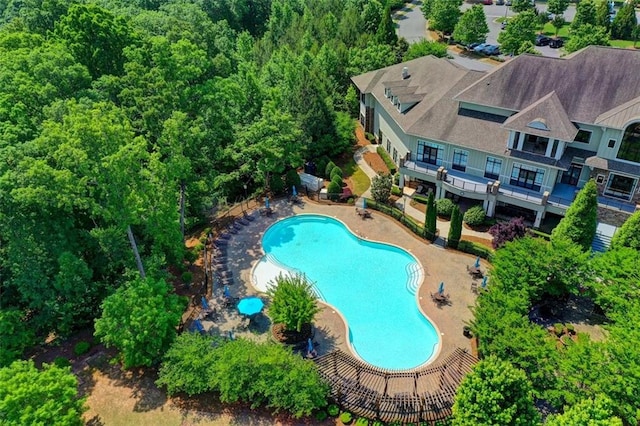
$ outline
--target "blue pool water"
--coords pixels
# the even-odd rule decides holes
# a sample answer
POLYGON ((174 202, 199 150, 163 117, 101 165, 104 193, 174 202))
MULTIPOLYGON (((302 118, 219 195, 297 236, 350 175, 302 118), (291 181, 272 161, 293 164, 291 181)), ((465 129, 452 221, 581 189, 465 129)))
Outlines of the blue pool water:
POLYGON ((410 369, 425 363, 433 354, 439 343, 439 338, 433 324, 421 314, 418 308, 415 294, 407 288, 412 279, 411 271, 420 268, 415 258, 403 249, 390 245, 362 240, 349 231, 345 225, 335 219, 318 215, 299 215, 279 221, 270 227, 264 234, 262 242, 265 253, 286 267, 304 272, 309 280, 313 282, 323 299, 341 312, 348 324, 352 347, 363 360, 380 367, 390 369, 410 369))

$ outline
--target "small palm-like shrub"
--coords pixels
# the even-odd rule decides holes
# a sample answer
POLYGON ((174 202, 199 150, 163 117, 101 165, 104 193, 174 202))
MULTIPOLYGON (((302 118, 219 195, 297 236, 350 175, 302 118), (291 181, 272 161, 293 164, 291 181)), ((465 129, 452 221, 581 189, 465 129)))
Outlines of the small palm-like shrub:
POLYGON ((450 218, 454 207, 454 204, 450 199, 444 198, 436 201, 436 205, 438 216, 448 218, 450 218))
POLYGON ((485 219, 485 212, 482 206, 479 205, 472 207, 464 213, 463 219, 466 224, 470 226, 478 226, 482 224, 485 219))
POLYGON ((340 416, 340 421, 344 424, 351 424, 352 420, 353 422, 353 417, 351 413, 347 411, 344 411, 340 416))
POLYGON ((292 330, 301 331, 303 325, 313 322, 314 317, 320 310, 317 303, 317 299, 310 284, 304 275, 300 274, 283 276, 281 273, 272 284, 267 292, 271 299, 271 304, 269 310, 269 314, 274 323, 284 323, 287 330, 292 330))
POLYGON ((330 416, 333 417, 337 416, 339 413, 339 407, 335 404, 331 404, 327 407, 327 411, 330 416))
POLYGON ((90 347, 91 349, 91 345, 89 342, 85 341, 79 341, 74 347, 74 352, 76 356, 82 355, 89 351, 90 347))
POLYGON ((333 170, 333 169, 337 167, 331 160, 326 166, 325 169, 325 177, 328 179, 332 178, 331 177, 331 173, 333 170))
POLYGON ((341 180, 343 176, 343 172, 341 168, 336 166, 336 167, 333 168, 330 174, 331 180, 334 180, 335 176, 338 176, 341 180))

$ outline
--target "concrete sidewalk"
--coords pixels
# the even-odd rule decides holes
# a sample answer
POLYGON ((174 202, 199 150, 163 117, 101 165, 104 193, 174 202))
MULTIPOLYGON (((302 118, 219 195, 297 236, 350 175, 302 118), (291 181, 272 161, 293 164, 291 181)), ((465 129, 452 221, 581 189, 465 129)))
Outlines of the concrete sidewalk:
MULTIPOLYGON (((400 209, 404 209, 406 215, 411 217, 421 223, 425 222, 425 214, 411 205, 411 196, 404 195, 396 201, 395 206, 400 209)), ((377 174, 364 159, 364 152, 376 152, 376 146, 369 144, 357 150, 354 155, 354 160, 370 179, 373 179, 377 174)), ((491 241, 493 236, 486 232, 480 232, 468 229, 463 226, 462 233, 463 236, 472 236, 485 239, 491 241)), ((441 238, 447 238, 450 226, 450 221, 438 218, 437 225, 441 238)), ((372 198, 370 188, 362 194, 363 197, 372 198)))

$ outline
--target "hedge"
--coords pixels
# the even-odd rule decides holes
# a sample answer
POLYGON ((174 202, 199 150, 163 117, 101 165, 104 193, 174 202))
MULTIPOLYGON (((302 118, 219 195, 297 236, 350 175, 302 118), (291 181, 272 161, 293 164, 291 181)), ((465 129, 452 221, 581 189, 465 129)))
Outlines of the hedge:
POLYGON ((403 195, 403 191, 399 187, 394 185, 391 189, 391 194, 399 197, 403 195))
POLYGON ((414 193, 413 198, 413 200, 421 204, 425 204, 426 205, 428 201, 428 197, 420 195, 415 195, 414 193))
POLYGON ((378 146, 376 151, 380 156, 383 160, 390 171, 390 174, 394 175, 396 173, 397 169, 395 164, 389 156, 387 152, 380 146, 378 146))
POLYGON ((478 256, 482 258, 490 260, 490 259, 493 254, 493 250, 490 249, 480 244, 475 243, 470 241, 462 240, 458 243, 457 250, 478 256))
POLYGON ((454 204, 450 199, 446 198, 443 198, 436 201, 437 212, 440 217, 450 218, 453 210, 454 204))

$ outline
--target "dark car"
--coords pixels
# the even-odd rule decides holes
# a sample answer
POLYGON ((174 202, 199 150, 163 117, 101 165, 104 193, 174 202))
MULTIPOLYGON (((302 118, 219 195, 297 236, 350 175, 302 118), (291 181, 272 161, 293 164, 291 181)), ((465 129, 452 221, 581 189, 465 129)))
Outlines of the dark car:
POLYGON ((475 42, 473 43, 471 43, 468 45, 466 47, 467 50, 472 51, 478 46, 483 43, 475 42))
POLYGON ((536 46, 544 46, 549 45, 552 39, 551 38, 541 34, 540 34, 536 36, 535 43, 536 46))
POLYGON ((493 0, 483 0, 483 4, 486 5, 493 5, 493 0))
POLYGON ((552 38, 549 42, 548 44, 550 48, 559 48, 563 47, 564 41, 563 39, 559 38, 552 38))
POLYGON ((489 55, 490 56, 495 55, 499 55, 500 54, 499 47, 498 45, 487 45, 482 51, 485 55, 489 55))

